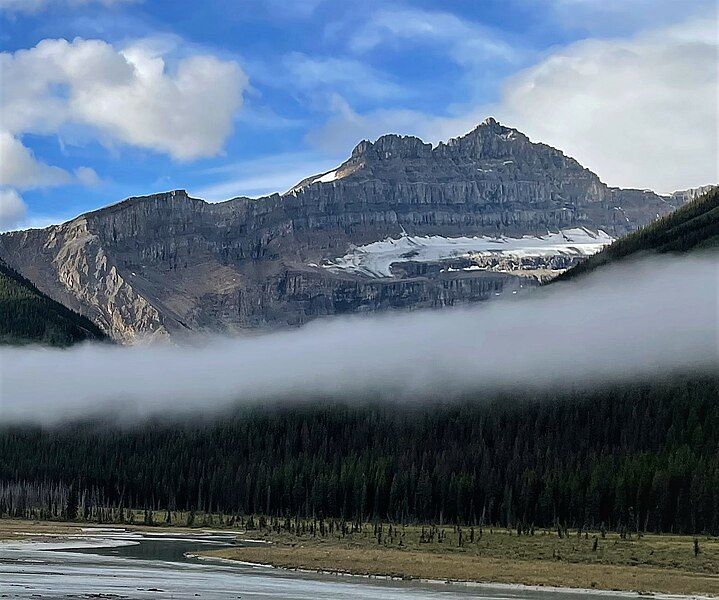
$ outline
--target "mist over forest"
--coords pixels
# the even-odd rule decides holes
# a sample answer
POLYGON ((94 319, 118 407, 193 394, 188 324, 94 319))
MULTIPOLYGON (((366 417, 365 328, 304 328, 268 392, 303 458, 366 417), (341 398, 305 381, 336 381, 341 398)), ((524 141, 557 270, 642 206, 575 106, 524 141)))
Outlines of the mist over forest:
POLYGON ((349 401, 369 397, 383 401, 409 403, 450 398, 485 390, 558 389, 640 379, 714 369, 719 362, 717 322, 717 276, 715 259, 699 256, 649 258, 618 265, 579 280, 552 285, 523 296, 449 310, 348 317, 312 323, 298 330, 235 338, 199 337, 177 345, 161 344, 127 347, 88 343, 69 349, 6 347, 0 350, 2 422, 53 424, 107 414, 124 423, 152 415, 173 419, 199 413, 209 415, 235 405, 291 404, 319 397, 349 401))

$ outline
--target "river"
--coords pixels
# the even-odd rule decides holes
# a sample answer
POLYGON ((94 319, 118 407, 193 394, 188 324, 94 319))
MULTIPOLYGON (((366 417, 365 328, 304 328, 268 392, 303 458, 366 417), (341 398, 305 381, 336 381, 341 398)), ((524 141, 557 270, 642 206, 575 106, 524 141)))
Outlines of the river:
MULTIPOLYGON (((191 534, 130 532, 114 528, 89 528, 80 535, 45 538, 41 541, 0 542, 0 598, 43 599, 160 599, 265 600, 272 598, 291 600, 344 600, 349 599, 388 600, 466 600, 470 598, 505 600, 548 600, 553 597, 562 600, 607 600, 607 594, 596 592, 542 590, 505 586, 496 587, 398 581, 286 571, 269 567, 200 559, 192 555, 199 550, 226 547, 235 543, 235 535, 211 532, 195 532, 191 534)), ((611 598, 637 598, 635 594, 612 594, 611 598)))

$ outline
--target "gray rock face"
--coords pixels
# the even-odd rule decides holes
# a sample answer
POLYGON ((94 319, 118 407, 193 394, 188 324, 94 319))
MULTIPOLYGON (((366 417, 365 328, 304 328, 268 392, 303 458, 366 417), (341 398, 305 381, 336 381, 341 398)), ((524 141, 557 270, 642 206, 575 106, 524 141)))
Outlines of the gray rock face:
POLYGON ((671 196, 672 201, 681 204, 693 200, 706 193, 717 186, 712 184, 673 192, 671 196))
POLYGON ((597 176, 557 149, 531 142, 524 134, 489 119, 468 134, 433 147, 414 137, 391 135, 359 143, 348 160, 331 173, 307 178, 288 192, 257 199, 237 198, 215 205, 191 198, 182 190, 133 198, 46 229, 0 235, 0 256, 49 295, 91 318, 114 338, 130 344, 146 336, 160 337, 192 330, 236 332, 248 328, 296 325, 318 316, 390 308, 436 307, 489 298, 501 292, 532 284, 533 280, 503 271, 454 272, 417 265, 400 270, 394 278, 375 279, 332 272, 315 265, 343 256, 351 246, 368 244, 405 231, 416 236, 519 236, 576 227, 602 229, 616 238, 673 209, 668 200, 648 191, 609 189, 597 176))

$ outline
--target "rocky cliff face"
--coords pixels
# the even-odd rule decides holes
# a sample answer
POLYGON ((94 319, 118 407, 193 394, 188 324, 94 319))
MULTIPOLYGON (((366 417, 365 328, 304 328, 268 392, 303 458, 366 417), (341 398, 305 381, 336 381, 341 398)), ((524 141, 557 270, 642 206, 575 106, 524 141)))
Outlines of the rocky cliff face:
POLYGON ((671 200, 679 204, 687 203, 700 197, 717 187, 716 185, 707 185, 699 187, 676 191, 671 194, 671 200))
POLYGON ((540 235, 570 228, 602 229, 613 238, 631 231, 674 208, 668 200, 650 192, 609 189, 597 176, 558 150, 532 142, 521 133, 489 119, 467 135, 433 147, 414 137, 390 135, 359 143, 348 160, 333 171, 305 179, 287 193, 258 199, 237 198, 215 205, 191 198, 182 190, 134 198, 47 229, 0 235, 0 255, 44 292, 87 316, 118 340, 131 343, 145 336, 160 337, 192 330, 237 331, 249 327, 295 325, 317 316, 389 308, 437 307, 486 298, 533 283, 507 269, 437 268, 442 256, 430 267, 414 264, 392 271, 392 277, 373 278, 324 268, 353 248, 406 233, 413 236, 506 236, 540 235))

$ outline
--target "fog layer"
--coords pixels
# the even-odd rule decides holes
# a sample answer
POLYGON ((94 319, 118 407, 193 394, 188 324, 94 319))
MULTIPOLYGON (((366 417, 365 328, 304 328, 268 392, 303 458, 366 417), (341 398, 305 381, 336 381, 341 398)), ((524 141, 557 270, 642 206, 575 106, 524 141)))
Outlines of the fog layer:
POLYGON ((203 338, 192 346, 161 345, 128 347, 88 344, 66 350, 39 348, 3 348, 0 352, 0 421, 51 423, 105 412, 133 419, 156 413, 172 417, 198 412, 209 413, 234 403, 291 402, 319 396, 348 399, 372 396, 407 402, 496 389, 605 383, 630 378, 663 376, 676 371, 716 369, 719 365, 718 305, 719 263, 716 255, 699 258, 654 258, 605 269, 588 277, 535 290, 524 297, 502 299, 465 308, 352 317, 314 322, 298 330, 241 338, 203 338))

